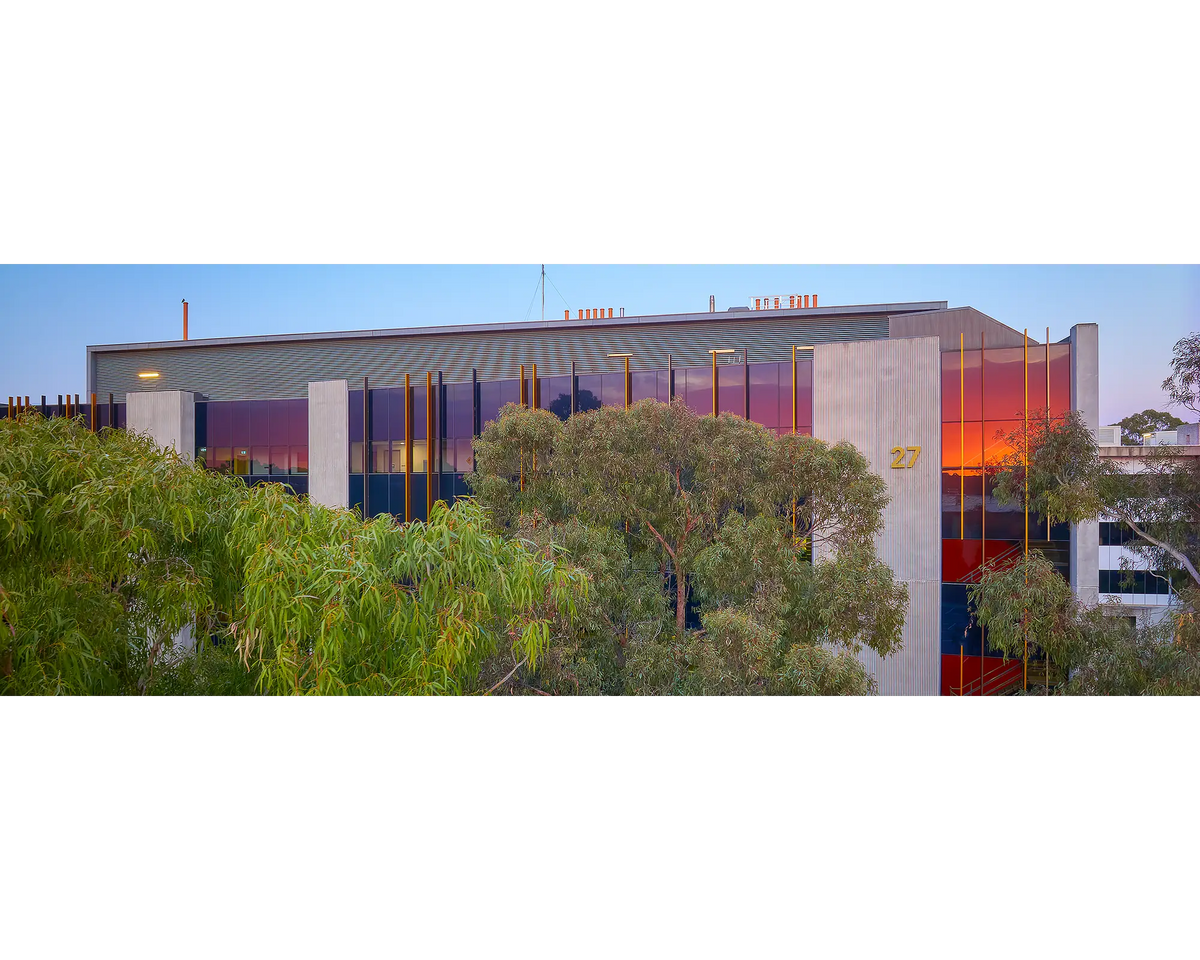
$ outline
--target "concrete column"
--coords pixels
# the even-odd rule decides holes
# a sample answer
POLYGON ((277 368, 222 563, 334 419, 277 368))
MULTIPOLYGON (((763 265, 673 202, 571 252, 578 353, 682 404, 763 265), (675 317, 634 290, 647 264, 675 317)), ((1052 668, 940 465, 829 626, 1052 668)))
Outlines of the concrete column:
POLYGON ((939 695, 940 686, 941 542, 941 375, 938 337, 926 337, 819 345, 815 347, 813 369, 813 434, 828 443, 846 439, 867 457, 872 470, 883 477, 891 500, 884 512, 884 528, 876 543, 877 553, 910 592, 902 649, 885 659, 866 649, 859 657, 877 681, 880 694, 939 695), (915 460, 909 448, 921 448, 915 460), (892 451, 902 447, 901 457, 892 451))
POLYGON ((193 459, 195 451, 195 393, 181 391, 157 391, 140 393, 127 393, 126 427, 129 432, 149 435, 162 448, 171 448, 187 459, 193 459))
MULTIPOLYGON (((1071 408, 1081 414, 1085 423, 1094 436, 1098 436, 1099 422, 1098 328, 1096 323, 1082 323, 1072 327, 1070 337, 1071 349, 1071 408)), ((1099 521, 1089 521, 1072 527, 1070 545, 1071 579, 1072 590, 1081 601, 1090 605, 1098 603, 1099 539, 1099 521)))
POLYGON ((308 383, 308 425, 309 477, 309 497, 312 502, 331 507, 347 508, 349 504, 348 384, 344 379, 308 383))

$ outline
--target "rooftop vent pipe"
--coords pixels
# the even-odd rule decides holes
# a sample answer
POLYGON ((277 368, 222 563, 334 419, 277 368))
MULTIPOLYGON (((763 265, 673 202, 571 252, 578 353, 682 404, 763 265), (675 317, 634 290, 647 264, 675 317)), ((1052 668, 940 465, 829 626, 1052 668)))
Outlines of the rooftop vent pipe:
POLYGON ((182 299, 183 309, 183 340, 188 341, 188 303, 185 298, 183 301, 182 299))

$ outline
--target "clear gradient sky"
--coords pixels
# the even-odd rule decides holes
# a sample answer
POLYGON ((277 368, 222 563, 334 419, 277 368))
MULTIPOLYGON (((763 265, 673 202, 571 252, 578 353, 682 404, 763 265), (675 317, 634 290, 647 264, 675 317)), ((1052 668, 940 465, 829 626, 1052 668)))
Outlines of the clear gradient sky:
MULTIPOLYGON (((181 336, 181 298, 189 301, 191 338, 531 319, 540 318, 539 265, 490 266, 0 266, 0 396, 85 392, 85 347, 89 344, 175 339, 181 336)), ((946 299, 951 306, 972 306, 1041 340, 1048 325, 1052 341, 1065 337, 1074 322, 1097 322, 1100 326, 1101 420, 1107 423, 1150 406, 1165 408, 1160 388, 1175 341, 1200 328, 1200 266, 547 266, 546 317, 560 316, 563 308, 624 307, 630 315, 706 310, 710 293, 720 310, 755 297, 815 292, 823 305, 946 299)))

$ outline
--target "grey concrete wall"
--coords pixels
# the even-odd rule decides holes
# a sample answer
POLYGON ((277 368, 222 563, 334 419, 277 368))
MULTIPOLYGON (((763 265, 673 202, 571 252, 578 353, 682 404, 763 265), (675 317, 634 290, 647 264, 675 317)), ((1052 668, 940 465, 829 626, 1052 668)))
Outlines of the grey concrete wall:
POLYGON ((941 533, 940 492, 941 458, 940 392, 941 387, 939 338, 927 337, 816 346, 814 353, 814 436, 827 441, 848 440, 868 458, 873 470, 882 476, 892 499, 885 511, 884 529, 877 541, 877 553, 909 591, 909 609, 904 628, 902 650, 885 659, 867 650, 859 657, 875 677, 881 694, 938 695, 940 687, 941 533), (912 468, 892 469, 893 447, 919 446, 921 450, 912 468))
MULTIPOLYGON (((1072 374, 1071 408, 1081 414, 1085 423, 1094 435, 1098 434, 1099 424, 1098 326, 1094 322, 1072 326, 1070 338, 1072 374)), ((1072 526, 1070 549, 1072 591, 1084 602, 1092 605, 1098 602, 1099 570, 1099 525, 1097 520, 1072 526)))
POLYGON ((158 391, 127 394, 126 427, 129 432, 147 434, 161 447, 174 449, 182 456, 192 460, 195 452, 195 394, 183 391, 158 391))
POLYGON ((309 498, 313 502, 332 507, 349 507, 348 383, 344 379, 308 383, 309 498))

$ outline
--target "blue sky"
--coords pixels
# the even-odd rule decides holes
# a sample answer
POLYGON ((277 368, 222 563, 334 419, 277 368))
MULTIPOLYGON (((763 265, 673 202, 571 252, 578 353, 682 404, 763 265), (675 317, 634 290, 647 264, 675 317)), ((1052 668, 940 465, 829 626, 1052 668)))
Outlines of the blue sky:
MULTIPOLYGON (((182 298, 189 299, 191 338, 398 326, 538 319, 541 309, 536 292, 540 265, 478 266, 0 266, 0 395, 84 392, 85 346, 90 344, 179 338, 182 298)), ((823 305, 947 299, 951 306, 970 305, 1041 340, 1048 325, 1052 341, 1066 336, 1072 323, 1100 323, 1102 420, 1107 422, 1149 406, 1164 407, 1160 386, 1174 342, 1200 327, 1200 266, 585 266, 547 264, 546 317, 560 316, 563 308, 624 307, 629 314, 706 310, 710 293, 720 309, 760 296, 817 293, 823 305)))

